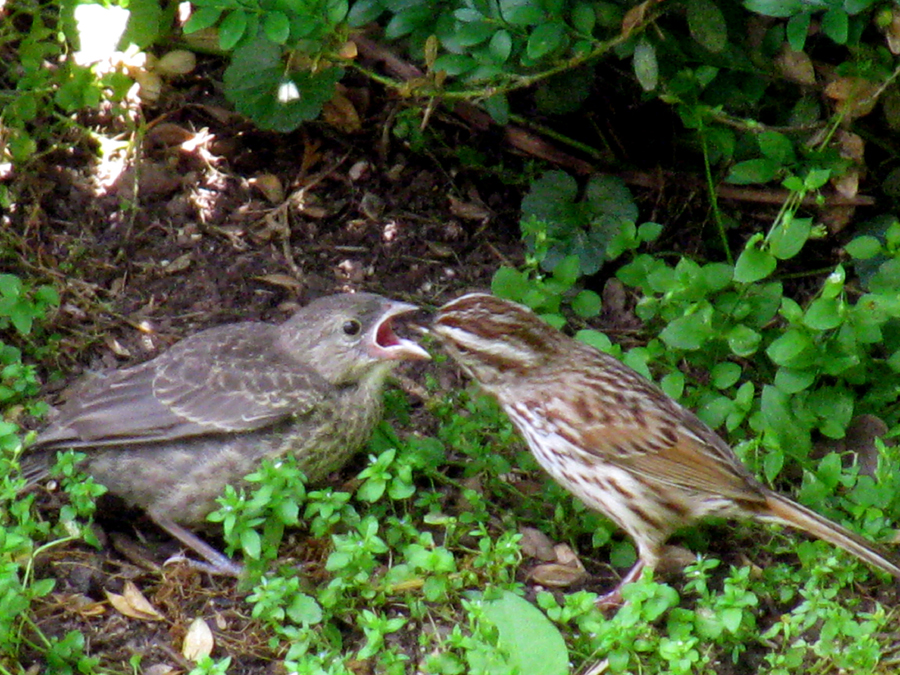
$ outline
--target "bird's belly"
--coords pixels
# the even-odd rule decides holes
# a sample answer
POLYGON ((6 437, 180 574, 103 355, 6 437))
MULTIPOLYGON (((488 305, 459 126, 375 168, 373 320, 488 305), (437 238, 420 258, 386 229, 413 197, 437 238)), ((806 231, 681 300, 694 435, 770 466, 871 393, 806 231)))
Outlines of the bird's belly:
POLYGON ((380 413, 380 406, 367 405, 365 410, 352 415, 341 409, 330 415, 317 415, 298 421, 290 421, 264 431, 99 449, 90 454, 83 467, 98 482, 129 503, 183 525, 200 525, 218 505, 216 501, 224 492, 227 485, 241 486, 245 476, 255 471, 263 459, 292 455, 310 482, 318 482, 342 466, 365 443, 380 413))
POLYGON ((669 491, 647 481, 639 475, 612 464, 601 462, 596 456, 588 454, 561 436, 531 424, 520 429, 537 461, 554 479, 588 506, 608 517, 640 543, 651 540, 662 543, 676 530, 696 519, 693 506, 683 491, 669 491))
POLYGON ((185 525, 195 525, 203 522, 208 514, 217 507, 216 499, 224 493, 226 485, 238 483, 258 466, 261 457, 274 447, 271 436, 252 434, 246 437, 191 439, 176 443, 154 444, 104 449, 91 454, 83 469, 111 492, 131 504, 145 509, 152 515, 158 515, 185 525))

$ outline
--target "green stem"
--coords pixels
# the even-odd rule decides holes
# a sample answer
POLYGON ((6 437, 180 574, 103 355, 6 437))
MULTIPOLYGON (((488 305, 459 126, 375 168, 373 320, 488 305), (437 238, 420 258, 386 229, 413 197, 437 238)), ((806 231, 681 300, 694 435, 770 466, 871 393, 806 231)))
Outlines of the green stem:
POLYGON ((733 266, 734 262, 728 241, 721 212, 719 208, 716 188, 712 173, 702 116, 699 116, 699 123, 698 133, 701 143, 705 174, 714 220, 716 224, 728 264, 733 266))
POLYGON ((654 14, 647 17, 645 21, 634 27, 626 34, 622 33, 609 40, 598 43, 590 52, 570 58, 541 72, 531 75, 510 75, 504 83, 497 85, 487 85, 479 89, 446 90, 434 84, 432 77, 427 77, 425 81, 416 84, 411 92, 408 82, 399 81, 379 74, 356 63, 351 64, 357 71, 388 88, 397 91, 403 91, 421 98, 438 97, 447 101, 470 100, 479 100, 529 87, 554 76, 598 59, 641 32, 656 19, 658 15, 654 14))

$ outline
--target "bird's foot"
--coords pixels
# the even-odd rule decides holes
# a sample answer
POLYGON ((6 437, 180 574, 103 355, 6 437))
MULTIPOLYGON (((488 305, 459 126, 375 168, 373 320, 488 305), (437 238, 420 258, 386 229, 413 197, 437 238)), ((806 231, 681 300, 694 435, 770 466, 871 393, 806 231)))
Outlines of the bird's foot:
POLYGON ((240 577, 243 571, 243 566, 232 561, 223 555, 222 560, 215 562, 207 562, 195 560, 188 557, 183 552, 170 557, 162 563, 165 565, 184 563, 192 569, 207 573, 214 576, 240 577))
MULTIPOLYGON (((243 571, 243 566, 233 561, 228 557, 180 525, 169 519, 153 515, 153 520, 166 531, 202 557, 206 562, 201 562, 188 559, 189 564, 194 568, 215 575, 221 576, 240 577, 243 571)), ((184 556, 176 556, 175 559, 186 559, 184 556)))
POLYGON ((620 608, 625 602, 622 591, 625 586, 639 579, 645 567, 644 562, 638 561, 621 580, 615 588, 599 597, 595 604, 597 608, 604 612, 620 608))

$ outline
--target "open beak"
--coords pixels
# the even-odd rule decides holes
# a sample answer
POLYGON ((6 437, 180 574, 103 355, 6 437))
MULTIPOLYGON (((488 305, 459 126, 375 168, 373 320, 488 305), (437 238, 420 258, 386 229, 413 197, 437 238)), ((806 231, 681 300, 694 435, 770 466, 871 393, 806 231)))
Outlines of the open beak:
POLYGON ((392 301, 380 320, 374 327, 374 338, 369 344, 369 354, 376 358, 391 360, 431 360, 428 352, 414 341, 400 337, 394 332, 392 324, 396 317, 416 312, 420 309, 414 305, 407 303, 392 301))

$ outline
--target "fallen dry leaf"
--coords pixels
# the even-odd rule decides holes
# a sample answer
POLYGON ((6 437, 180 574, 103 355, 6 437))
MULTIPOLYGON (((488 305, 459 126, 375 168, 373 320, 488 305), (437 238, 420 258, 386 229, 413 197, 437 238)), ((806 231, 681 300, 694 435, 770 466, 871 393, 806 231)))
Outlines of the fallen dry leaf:
POLYGON ((835 101, 837 110, 849 119, 853 119, 867 115, 871 112, 877 102, 876 94, 880 87, 878 83, 855 77, 839 77, 827 85, 824 92, 827 97, 835 101))
POLYGON ((196 68, 196 57, 193 52, 186 50, 172 50, 161 57, 157 62, 154 69, 158 73, 164 77, 170 77, 188 74, 196 68))
POLYGON ((579 568, 557 563, 547 563, 534 567, 528 576, 533 581, 543 586, 557 588, 561 588, 573 585, 582 581, 588 576, 583 568, 579 568))
POLYGON ((482 204, 475 202, 465 202, 456 198, 451 195, 449 198, 450 204, 450 211, 455 215, 466 220, 479 221, 483 221, 489 218, 491 214, 490 210, 482 204))
POLYGON ((344 133, 358 133, 362 128, 362 123, 359 114, 351 101, 343 93, 336 91, 330 101, 325 103, 322 110, 322 117, 326 123, 344 133))
POLYGON ((123 615, 135 619, 149 621, 160 621, 164 618, 145 597, 133 582, 126 581, 122 596, 105 590, 106 596, 112 606, 123 615))
POLYGON ((99 602, 81 594, 54 594, 54 597, 58 603, 68 611, 77 614, 82 617, 88 618, 104 614, 106 611, 105 603, 99 602))
POLYGON ((521 550, 524 555, 548 562, 557 560, 557 555, 552 542, 548 536, 536 528, 528 527, 519 527, 519 532, 521 536, 520 545, 521 550))
POLYGON ((786 79, 802 85, 812 85, 816 84, 815 71, 811 59, 805 52, 791 50, 786 44, 784 48, 776 59, 776 64, 782 76, 786 79))
POLYGON ((275 204, 279 204, 284 201, 285 195, 285 191, 281 180, 276 176, 272 174, 262 174, 252 178, 248 181, 250 185, 260 191, 269 202, 275 204))
POLYGON ((859 169, 850 169, 840 176, 831 181, 832 185, 838 193, 849 199, 855 197, 858 193, 860 174, 859 169))
POLYGON ((198 617, 193 620, 184 639, 182 647, 182 654, 186 659, 196 662, 202 657, 211 655, 214 645, 214 638, 211 630, 203 618, 198 617))
POLYGON ((298 290, 302 289, 303 285, 299 280, 292 276, 285 274, 280 274, 276 273, 274 274, 264 275, 253 277, 254 279, 268 284, 285 288, 292 290, 298 290))
POLYGON ((141 672, 145 675, 175 675, 175 674, 183 671, 169 664, 161 663, 150 666, 147 668, 142 668, 141 672))

